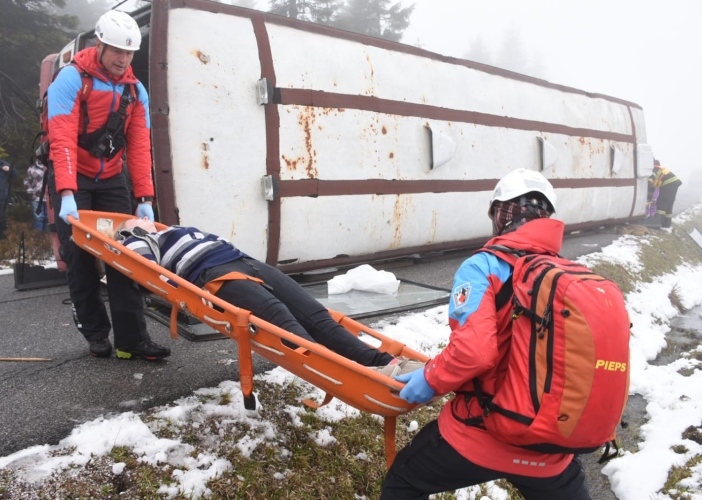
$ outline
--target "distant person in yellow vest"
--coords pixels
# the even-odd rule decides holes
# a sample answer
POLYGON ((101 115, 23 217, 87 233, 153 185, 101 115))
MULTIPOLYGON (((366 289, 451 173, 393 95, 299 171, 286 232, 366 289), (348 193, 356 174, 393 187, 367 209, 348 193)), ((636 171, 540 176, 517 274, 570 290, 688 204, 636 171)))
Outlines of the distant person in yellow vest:
POLYGON ((666 168, 660 166, 660 162, 654 159, 654 166, 652 175, 648 179, 648 201, 651 202, 655 189, 659 188, 659 195, 657 201, 657 212, 656 214, 660 221, 660 227, 665 228, 670 228, 672 224, 672 219, 673 215, 672 211, 677 191, 682 183, 676 175, 666 168))

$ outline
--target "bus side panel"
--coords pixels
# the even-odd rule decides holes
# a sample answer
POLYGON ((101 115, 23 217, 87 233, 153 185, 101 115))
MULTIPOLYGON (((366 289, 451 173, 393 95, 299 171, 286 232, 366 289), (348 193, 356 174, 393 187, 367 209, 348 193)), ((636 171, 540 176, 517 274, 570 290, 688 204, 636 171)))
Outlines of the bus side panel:
POLYGON ((603 99, 566 92, 487 73, 458 64, 454 64, 366 45, 346 40, 267 23, 278 87, 285 88, 310 89, 333 93, 374 97, 396 101, 524 119, 573 127, 631 134, 631 124, 626 106, 603 99))
POLYGON ((266 156, 265 126, 263 109, 257 102, 255 85, 261 73, 256 40, 250 19, 187 9, 170 10, 168 37, 169 99, 169 121, 175 193, 181 224, 201 227, 241 245, 243 250, 256 258, 265 259, 268 221, 267 204, 262 195, 261 180, 265 174, 266 156))
POLYGON ((285 198, 282 202, 283 219, 287 222, 281 229, 281 245, 280 261, 296 260, 300 262, 314 260, 320 256, 331 258, 342 255, 367 255, 376 253, 380 250, 391 250, 428 245, 437 241, 458 241, 467 239, 471 235, 490 234, 491 223, 487 216, 487 206, 491 194, 487 192, 471 193, 447 193, 441 194, 427 193, 383 196, 369 195, 285 198))

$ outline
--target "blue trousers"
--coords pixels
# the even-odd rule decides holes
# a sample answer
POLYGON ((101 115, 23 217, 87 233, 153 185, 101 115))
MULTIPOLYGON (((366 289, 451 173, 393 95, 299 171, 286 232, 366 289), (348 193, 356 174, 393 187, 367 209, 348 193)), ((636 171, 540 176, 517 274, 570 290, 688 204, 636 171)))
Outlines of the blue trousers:
POLYGON ((39 201, 32 201, 34 221, 34 229, 45 232, 49 232, 48 227, 48 223, 49 223, 46 205, 46 202, 43 202, 41 212, 37 215, 36 211, 39 205, 39 201))

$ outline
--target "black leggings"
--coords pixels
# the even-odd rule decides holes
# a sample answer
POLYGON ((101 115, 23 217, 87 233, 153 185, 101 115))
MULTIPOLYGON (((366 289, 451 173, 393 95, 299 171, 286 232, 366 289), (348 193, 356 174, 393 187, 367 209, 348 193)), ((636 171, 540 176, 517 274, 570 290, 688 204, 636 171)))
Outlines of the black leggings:
POLYGON ((425 426, 409 444, 399 452, 384 481, 381 500, 427 500, 431 494, 459 489, 503 478, 509 480, 520 492, 526 500, 591 500, 585 481, 585 476, 580 460, 576 457, 561 474, 553 477, 541 478, 509 474, 481 467, 467 460, 442 438, 438 425, 438 421, 434 420, 425 426))
POLYGON ((242 258, 235 261, 204 270, 194 284, 201 286, 216 278, 235 271, 264 280, 266 286, 247 280, 236 280, 226 281, 218 291, 216 296, 236 306, 250 311, 256 316, 283 329, 312 342, 318 343, 347 358, 365 366, 386 366, 394 357, 376 349, 358 338, 335 321, 324 306, 307 293, 298 283, 275 267, 250 258, 242 258))

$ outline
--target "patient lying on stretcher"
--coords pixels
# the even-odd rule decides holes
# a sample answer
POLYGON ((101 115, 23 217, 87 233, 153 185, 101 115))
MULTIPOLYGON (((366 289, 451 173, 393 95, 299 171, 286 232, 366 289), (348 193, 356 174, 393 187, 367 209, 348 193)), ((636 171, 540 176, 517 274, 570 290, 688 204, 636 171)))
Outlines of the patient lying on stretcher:
POLYGON ((116 229, 114 239, 146 258, 199 287, 233 272, 237 272, 255 279, 241 279, 225 280, 214 295, 236 306, 251 311, 255 316, 314 343, 318 343, 339 354, 364 366, 373 367, 378 371, 390 377, 404 374, 423 367, 424 363, 414 360, 396 358, 365 343, 335 321, 324 306, 307 293, 297 282, 276 268, 252 258, 221 237, 203 232, 193 227, 172 226, 160 232, 149 219, 128 219, 116 229))

